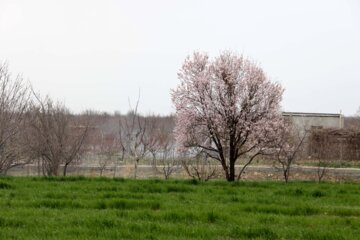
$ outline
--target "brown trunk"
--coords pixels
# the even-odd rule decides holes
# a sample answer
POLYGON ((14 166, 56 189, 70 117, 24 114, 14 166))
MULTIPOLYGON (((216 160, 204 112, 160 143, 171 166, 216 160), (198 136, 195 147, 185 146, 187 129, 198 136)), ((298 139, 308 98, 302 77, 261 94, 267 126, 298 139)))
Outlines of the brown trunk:
POLYGON ((226 160, 223 156, 223 155, 220 156, 221 160, 221 162, 220 160, 223 169, 225 173, 225 177, 228 181, 229 177, 229 171, 228 167, 226 163, 226 160))
POLYGON ((230 174, 228 179, 226 179, 230 182, 235 181, 235 167, 236 157, 235 153, 234 138, 234 134, 231 134, 230 139, 229 159, 230 169, 230 174))
POLYGON ((234 160, 230 160, 230 167, 229 165, 230 169, 230 173, 228 178, 226 179, 230 182, 231 182, 235 180, 235 162, 234 160))
POLYGON ((67 170, 67 166, 68 168, 69 163, 65 163, 63 171, 63 176, 66 176, 67 170))
POLYGON ((288 169, 287 168, 284 172, 284 177, 285 183, 288 183, 288 179, 289 175, 288 169))
POLYGON ((235 164, 236 160, 235 151, 234 147, 230 147, 230 158, 229 160, 230 164, 229 168, 230 166, 230 174, 228 179, 226 179, 230 182, 235 181, 235 164))

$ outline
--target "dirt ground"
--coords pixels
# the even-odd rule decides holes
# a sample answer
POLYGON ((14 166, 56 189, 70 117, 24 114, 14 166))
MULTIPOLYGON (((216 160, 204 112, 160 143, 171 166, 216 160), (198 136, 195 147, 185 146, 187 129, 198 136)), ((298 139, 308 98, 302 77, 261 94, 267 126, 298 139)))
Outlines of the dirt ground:
MULTIPOLYGON (((281 170, 269 165, 256 165, 252 166, 248 166, 241 179, 248 180, 283 180, 283 175, 281 170)), ((326 168, 322 180, 327 181, 360 181, 360 169, 354 168, 326 168)), ((291 170, 290 176, 290 180, 307 180, 318 181, 318 167, 294 165, 291 170)), ((130 164, 125 165, 118 165, 115 170, 115 166, 108 166, 103 171, 102 176, 113 177, 134 178, 134 165, 130 164)), ((101 171, 99 166, 93 165, 85 165, 72 166, 68 167, 68 171, 67 175, 72 175, 70 176, 78 175, 95 177, 100 176, 101 171)), ((26 165, 9 170, 8 175, 19 176, 37 176, 42 174, 37 165, 26 165)), ((162 166, 158 167, 158 172, 152 165, 139 165, 137 171, 137 178, 162 178, 164 177, 160 170, 162 166)), ((171 178, 189 178, 185 171, 181 168, 171 175, 171 178)), ((218 178, 222 178, 222 171, 220 167, 218 169, 218 178)), ((241 166, 240 165, 236 167, 238 172, 241 166)))

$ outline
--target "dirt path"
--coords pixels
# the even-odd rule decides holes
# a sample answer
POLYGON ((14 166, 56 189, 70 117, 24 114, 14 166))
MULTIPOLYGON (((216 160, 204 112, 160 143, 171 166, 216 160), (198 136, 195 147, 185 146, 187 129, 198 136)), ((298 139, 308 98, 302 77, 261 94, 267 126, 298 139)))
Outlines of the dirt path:
MULTIPOLYGON (((252 165, 246 169, 242 179, 259 180, 282 180, 282 171, 269 165, 252 165)), ((360 181, 360 169, 354 168, 326 168, 323 180, 338 181, 360 181)), ((317 180, 317 167, 307 166, 302 166, 294 165, 291 169, 290 180, 317 180)), ((100 176, 100 170, 99 166, 93 165, 80 165, 78 166, 72 166, 68 167, 68 175, 100 176)), ((8 175, 19 176, 34 176, 41 175, 41 173, 36 165, 27 165, 11 169, 8 173, 8 175)), ((153 167, 150 165, 138 165, 138 174, 139 178, 162 177, 162 175, 155 172, 153 167)), ((119 165, 115 171, 116 177, 133 177, 134 173, 134 165, 119 165)), ((103 171, 103 176, 114 176, 114 166, 109 166, 103 171)), ((183 170, 174 174, 174 178, 185 178, 187 177, 183 170)), ((239 171, 241 164, 235 167, 239 171)))

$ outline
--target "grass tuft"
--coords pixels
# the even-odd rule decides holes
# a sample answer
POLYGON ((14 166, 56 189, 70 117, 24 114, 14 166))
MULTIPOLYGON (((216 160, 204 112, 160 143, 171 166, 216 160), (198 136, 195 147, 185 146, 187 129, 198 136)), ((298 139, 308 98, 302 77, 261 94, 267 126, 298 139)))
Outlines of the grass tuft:
POLYGON ((218 219, 219 221, 219 217, 218 214, 214 213, 216 212, 210 211, 212 212, 208 212, 207 215, 207 219, 209 223, 215 223, 218 219))
POLYGON ((4 182, 0 182, 0 189, 12 189, 13 187, 13 186, 9 184, 4 182))
POLYGON ((304 195, 304 193, 303 189, 299 188, 296 188, 294 192, 294 196, 300 196, 304 195))
POLYGON ((327 195, 323 192, 319 190, 314 190, 311 194, 312 197, 317 198, 323 197, 327 195))
POLYGON ((255 227, 247 228, 235 227, 231 232, 231 236, 238 239, 265 239, 267 240, 278 239, 278 236, 274 231, 267 227, 255 227))
POLYGON ((192 189, 186 186, 180 185, 181 186, 175 185, 171 185, 167 187, 167 191, 168 193, 173 192, 183 193, 187 192, 191 192, 192 190, 192 189))

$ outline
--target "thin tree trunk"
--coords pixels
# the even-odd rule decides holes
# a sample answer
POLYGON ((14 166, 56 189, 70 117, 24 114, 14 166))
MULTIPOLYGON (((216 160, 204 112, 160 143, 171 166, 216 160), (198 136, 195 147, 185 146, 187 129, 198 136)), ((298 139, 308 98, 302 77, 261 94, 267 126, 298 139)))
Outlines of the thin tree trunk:
POLYGON ((248 165, 250 165, 255 157, 259 155, 261 153, 257 153, 253 155, 249 160, 242 168, 237 178, 237 180, 240 180, 243 173, 248 165))
POLYGON ((225 177, 227 180, 230 178, 229 174, 230 176, 229 172, 229 169, 227 165, 226 166, 226 161, 225 159, 221 159, 221 161, 220 161, 222 166, 225 173, 225 177))
POLYGON ((230 171, 229 178, 227 179, 230 183, 231 182, 235 180, 235 161, 232 159, 230 159, 230 171))
POLYGON ((289 183, 288 182, 289 173, 287 169, 285 169, 284 172, 284 177, 285 183, 289 183))
POLYGON ((116 177, 118 163, 118 159, 116 159, 114 165, 113 179, 114 178, 116 177))
POLYGON ((63 176, 66 176, 67 170, 67 166, 68 168, 69 163, 66 162, 64 166, 63 172, 63 176))
POLYGON ((134 169, 134 179, 138 178, 137 177, 137 174, 138 160, 135 160, 134 169))

